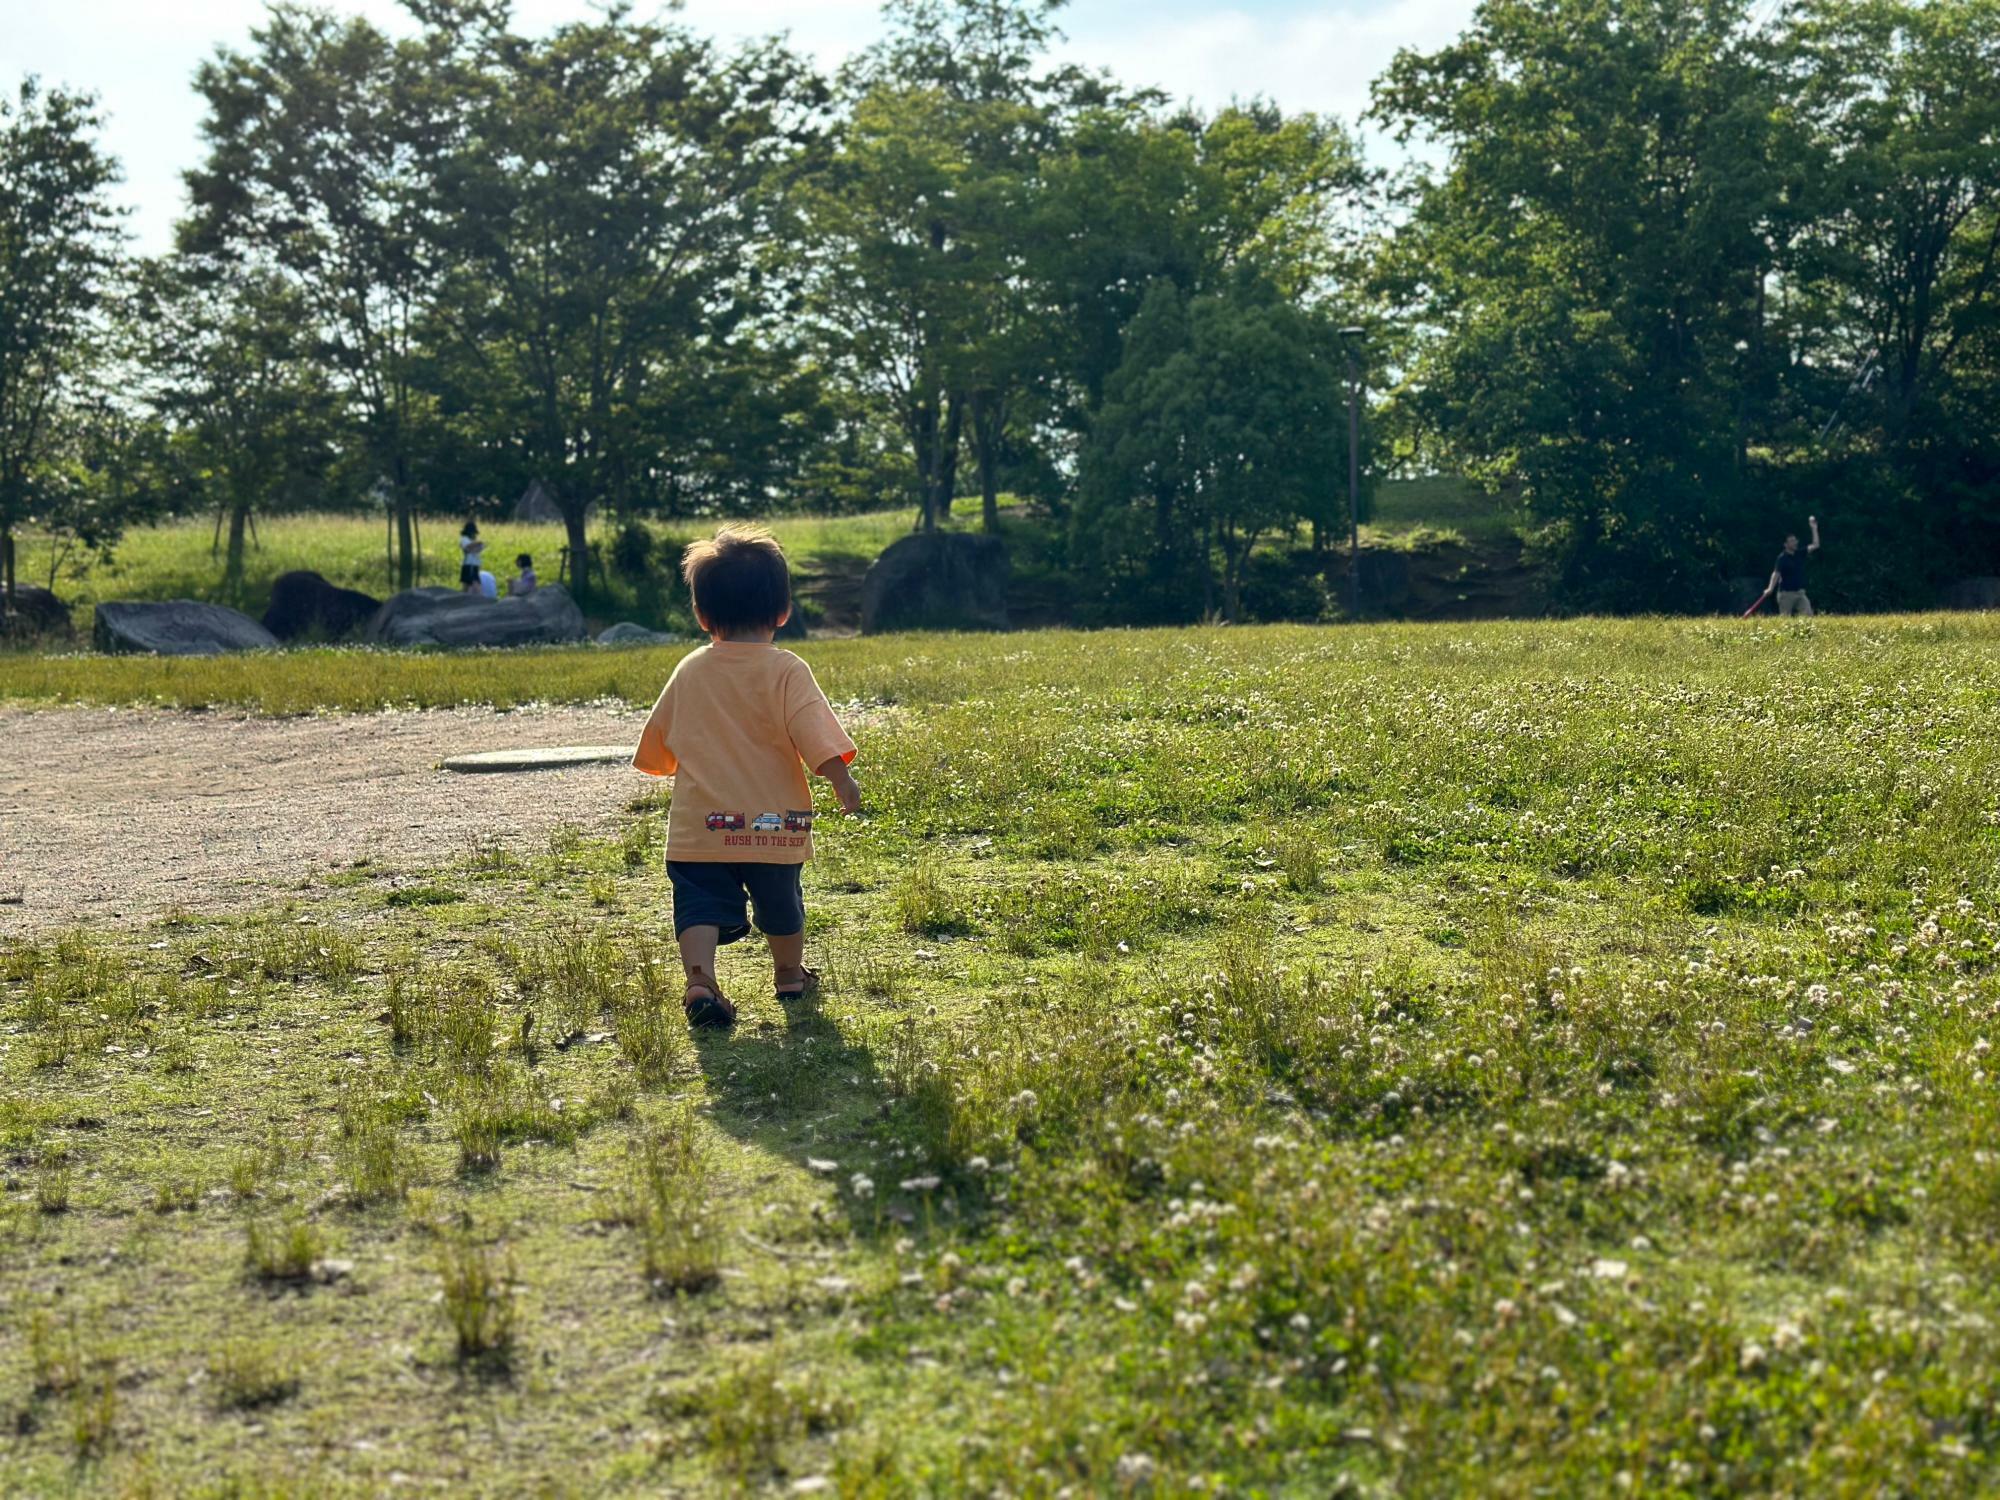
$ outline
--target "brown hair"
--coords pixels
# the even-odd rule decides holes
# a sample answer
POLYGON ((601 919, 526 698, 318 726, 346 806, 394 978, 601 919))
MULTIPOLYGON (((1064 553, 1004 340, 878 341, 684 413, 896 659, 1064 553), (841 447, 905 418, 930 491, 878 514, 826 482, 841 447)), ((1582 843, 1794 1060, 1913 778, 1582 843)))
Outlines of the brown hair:
POLYGON ((789 569, 781 547, 768 531, 760 527, 723 526, 712 539, 697 541, 685 549, 681 572, 690 589, 695 610, 711 629, 724 634, 775 627, 787 612, 791 601, 789 569))

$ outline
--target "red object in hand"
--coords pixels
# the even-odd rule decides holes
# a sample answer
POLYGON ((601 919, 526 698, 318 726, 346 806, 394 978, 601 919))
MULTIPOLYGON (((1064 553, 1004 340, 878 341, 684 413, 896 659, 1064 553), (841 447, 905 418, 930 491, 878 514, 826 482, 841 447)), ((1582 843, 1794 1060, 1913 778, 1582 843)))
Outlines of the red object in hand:
POLYGON ((1748 618, 1756 613, 1771 595, 1768 590, 1756 599, 1749 608, 1744 611, 1741 618, 1748 618))

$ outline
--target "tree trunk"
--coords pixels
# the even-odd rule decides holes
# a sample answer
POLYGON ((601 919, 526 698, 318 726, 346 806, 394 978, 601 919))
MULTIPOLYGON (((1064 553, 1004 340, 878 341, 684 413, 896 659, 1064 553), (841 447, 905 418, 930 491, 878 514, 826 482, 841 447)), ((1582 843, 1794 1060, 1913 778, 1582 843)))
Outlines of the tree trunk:
POLYGON ((12 608, 16 595, 15 568, 15 541, 10 526, 0 526, 0 593, 4 593, 4 598, 8 608, 12 608))
POLYGON ((558 502, 564 521, 569 554, 572 592, 580 604, 590 595, 589 569, 590 559, 587 537, 587 503, 570 495, 560 495, 558 502))
POLYGON ((230 507, 227 551, 224 574, 224 593, 231 599, 239 599, 243 585, 246 528, 250 512, 247 504, 238 501, 230 507))
POLYGON ((1201 563, 1203 596, 1202 601, 1202 613, 1205 621, 1214 616, 1214 574, 1213 561, 1215 529, 1211 519, 1204 528, 1201 563))
POLYGON ((946 522, 950 520, 956 489, 956 474, 959 456, 964 415, 964 401, 954 393, 948 397, 950 403, 945 428, 939 475, 939 517, 946 522))
POLYGON ((1232 624, 1238 623, 1240 615, 1240 549, 1235 538, 1225 529, 1222 541, 1224 566, 1223 581, 1223 621, 1232 624))
POLYGON ((997 472, 998 450, 1004 425, 1004 404, 990 391, 981 391, 973 396, 973 431, 982 500, 982 529, 988 533, 998 533, 999 517, 997 499, 997 472))
POLYGON ((415 580, 414 568, 415 564, 412 524, 412 509, 404 488, 398 483, 395 492, 395 513, 397 540, 397 587, 399 591, 412 588, 415 580))
POLYGON ((925 532, 935 531, 936 527, 934 506, 936 485, 935 478, 939 456, 938 415, 935 405, 927 400, 916 403, 910 418, 910 436, 917 475, 919 507, 918 530, 925 532))

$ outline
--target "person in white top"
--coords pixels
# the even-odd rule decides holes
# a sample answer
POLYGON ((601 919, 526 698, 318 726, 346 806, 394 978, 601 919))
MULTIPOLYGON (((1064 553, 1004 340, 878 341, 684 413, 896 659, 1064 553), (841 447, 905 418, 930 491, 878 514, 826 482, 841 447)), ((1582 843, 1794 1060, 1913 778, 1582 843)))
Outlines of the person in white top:
POLYGON ((491 600, 499 598, 497 580, 492 571, 483 569, 479 570, 477 591, 483 598, 491 600))
POLYGON ((460 579, 462 592, 479 592, 484 543, 480 538, 476 521, 469 519, 462 528, 459 540, 462 556, 460 579))

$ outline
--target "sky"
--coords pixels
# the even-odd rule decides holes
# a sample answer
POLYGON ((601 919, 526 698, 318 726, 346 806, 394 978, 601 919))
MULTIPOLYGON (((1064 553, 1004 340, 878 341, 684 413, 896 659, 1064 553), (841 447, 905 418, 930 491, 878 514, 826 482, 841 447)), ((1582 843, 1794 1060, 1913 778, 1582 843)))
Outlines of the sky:
MULTIPOLYGON (((1455 36, 1470 16, 1473 0, 1238 0, 1234 4, 1176 0, 1073 0, 1062 16, 1062 57, 1111 70, 1125 84, 1160 86, 1175 98, 1214 108, 1236 97, 1266 96, 1289 108, 1332 112, 1353 123, 1367 102, 1369 85, 1399 48, 1435 49, 1455 36)), ((125 168, 120 194, 130 208, 135 249, 150 253, 166 249, 182 200, 181 173, 199 160, 201 110, 190 84, 197 65, 220 46, 243 46, 264 10, 263 0, 0 0, 0 77, 10 92, 21 73, 97 93, 106 120, 105 143, 125 168)), ((827 68, 880 35, 879 0, 686 0, 679 19, 694 29, 728 40, 782 33, 827 68)), ((534 32, 591 13, 589 0, 514 0, 517 25, 534 32)), ((329 0, 332 9, 365 13, 391 29, 409 25, 396 0, 329 0)), ((1371 155, 1387 160, 1389 144, 1371 137, 1371 155)))

